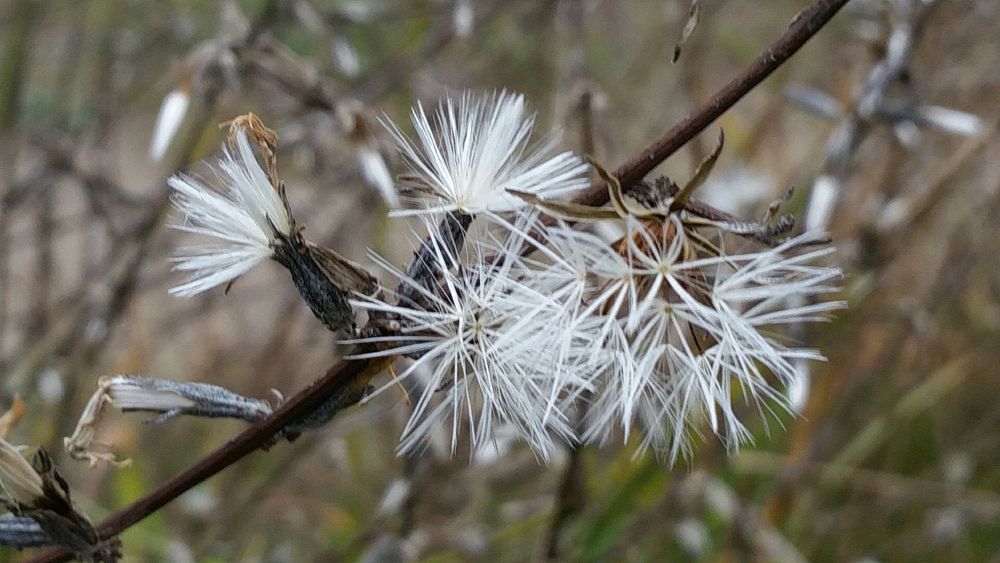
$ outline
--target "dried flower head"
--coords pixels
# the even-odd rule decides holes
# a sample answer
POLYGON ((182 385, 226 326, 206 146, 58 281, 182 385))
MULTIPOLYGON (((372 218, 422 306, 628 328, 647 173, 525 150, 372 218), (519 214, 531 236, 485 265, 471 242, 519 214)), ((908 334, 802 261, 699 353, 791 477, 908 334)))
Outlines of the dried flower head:
POLYGON ((354 315, 348 304, 348 296, 354 292, 369 294, 377 289, 377 281, 362 268, 333 251, 306 240, 291 213, 277 169, 277 135, 252 114, 235 118, 230 124, 229 141, 219 165, 226 190, 221 193, 185 174, 170 178, 170 185, 175 191, 174 204, 184 215, 184 221, 173 226, 180 230, 214 237, 224 243, 183 248, 175 259, 175 269, 191 273, 188 281, 172 289, 173 295, 190 296, 232 281, 266 259, 272 258, 288 269, 297 288, 315 315, 333 331, 354 330, 354 315), (255 156, 254 147, 260 152, 263 167, 255 156))
POLYGON ((182 248, 175 259, 175 269, 189 273, 188 281, 171 289, 171 294, 187 297, 231 282, 274 254, 274 242, 279 235, 289 238, 293 223, 287 207, 256 158, 245 130, 241 128, 235 131, 235 141, 231 146, 223 146, 223 157, 219 163, 220 174, 226 189, 220 193, 193 177, 185 174, 178 174, 169 180, 170 187, 175 191, 174 204, 184 215, 182 222, 172 225, 176 229, 219 239, 222 243, 182 248))
POLYGON ((181 382, 128 375, 101 378, 95 391, 85 408, 72 435, 64 439, 64 446, 69 456, 75 459, 88 461, 92 467, 100 460, 121 467, 131 464, 129 459, 120 460, 113 454, 94 450, 97 427, 103 417, 107 406, 112 406, 123 412, 137 411, 155 413, 161 415, 147 422, 158 423, 180 415, 235 418, 254 422, 271 414, 272 410, 268 402, 239 395, 217 385, 195 382, 181 382))
MULTIPOLYGON (((93 562, 115 562, 121 558, 120 543, 117 538, 102 539, 87 516, 73 501, 68 484, 58 473, 44 449, 39 448, 30 465, 16 448, 0 438, 0 482, 4 494, 0 499, 0 503, 19 516, 31 518, 36 523, 50 544, 59 545, 70 551, 77 560, 93 562)), ((34 530, 26 529, 18 537, 31 537, 34 530)))
MULTIPOLYGON (((612 208, 597 208, 544 200, 532 194, 511 192, 549 213, 577 220, 609 220, 617 222, 625 235, 611 245, 559 223, 544 233, 554 252, 576 256, 590 284, 588 291, 568 293, 560 309, 575 314, 575 321, 564 325, 575 333, 565 338, 592 342, 596 352, 575 367, 599 388, 589 407, 581 439, 603 442, 615 428, 623 428, 627 440, 631 427, 643 428, 643 443, 674 459, 686 450, 703 420, 733 448, 751 438, 734 405, 741 400, 761 412, 787 406, 783 390, 794 377, 795 361, 822 359, 817 351, 792 347, 771 331, 779 325, 819 320, 843 302, 818 302, 814 298, 833 291, 841 271, 821 263, 832 251, 822 236, 807 234, 780 241, 776 238, 791 227, 791 218, 781 216, 774 225, 741 222, 690 198, 694 190, 704 181, 722 148, 719 144, 682 188, 668 181, 644 184, 627 197, 614 177, 598 167, 608 185, 612 208), (765 249, 736 254, 727 253, 725 233, 734 233, 764 245, 765 249)), ((568 284, 581 277, 578 273, 553 269, 545 273, 568 284)))
POLYGON ((536 145, 528 144, 534 124, 534 116, 525 116, 524 96, 503 91, 486 95, 465 92, 457 101, 449 97, 441 101, 432 116, 428 116, 420 104, 412 110, 412 119, 417 135, 416 143, 391 122, 385 122, 396 139, 399 149, 410 168, 410 173, 403 178, 404 195, 414 199, 415 209, 394 212, 398 214, 456 211, 464 213, 475 213, 484 211, 509 212, 524 204, 504 191, 509 188, 546 197, 555 197, 571 193, 587 185, 585 164, 571 152, 555 154, 556 142, 551 136, 536 145))
POLYGON ((818 320, 843 303, 829 302, 790 304, 789 298, 818 296, 832 291, 840 270, 817 263, 833 251, 828 247, 810 248, 818 240, 808 233, 776 247, 738 255, 700 255, 683 224, 674 218, 677 228, 651 233, 640 224, 633 224, 627 243, 628 267, 607 281, 618 290, 608 294, 628 296, 608 305, 601 313, 608 316, 598 337, 618 348, 613 369, 601 379, 606 386, 599 394, 590 413, 587 439, 603 438, 616 420, 625 430, 639 422, 646 432, 644 442, 675 458, 686 450, 691 432, 696 432, 701 420, 707 421, 711 430, 735 447, 751 438, 734 405, 740 400, 762 412, 775 406, 786 407, 783 389, 793 377, 795 359, 823 359, 816 351, 791 347, 770 331, 778 325, 818 320))
POLYGON ((428 373, 403 434, 401 450, 408 451, 424 441, 438 425, 450 426, 453 451, 463 428, 467 426, 472 449, 489 441, 498 425, 511 425, 543 460, 553 453, 556 438, 569 441, 574 433, 560 403, 551 397, 564 397, 563 388, 585 384, 570 371, 561 369, 558 361, 564 350, 552 343, 560 332, 552 330, 556 301, 523 283, 522 274, 525 265, 516 259, 528 241, 526 224, 506 225, 506 238, 500 241, 473 240, 468 243, 468 257, 461 262, 451 236, 443 235, 431 217, 423 217, 429 231, 426 256, 434 261, 433 270, 440 275, 433 285, 414 278, 387 264, 383 264, 400 281, 399 302, 375 297, 354 302, 357 307, 395 319, 400 329, 396 333, 353 340, 367 350, 354 357, 410 356, 414 361, 396 377, 403 380, 422 372, 428 373))

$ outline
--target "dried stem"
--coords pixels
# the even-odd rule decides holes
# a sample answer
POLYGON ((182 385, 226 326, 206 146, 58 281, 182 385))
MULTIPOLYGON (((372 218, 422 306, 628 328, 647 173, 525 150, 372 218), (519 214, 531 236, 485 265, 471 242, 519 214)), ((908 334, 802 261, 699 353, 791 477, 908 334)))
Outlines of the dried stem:
MULTIPOLYGON (((386 362, 380 361, 341 361, 331 367, 326 374, 295 395, 271 416, 252 426, 174 478, 169 480, 129 506, 105 519, 98 527, 102 539, 116 535, 158 510, 175 498, 223 470, 267 443, 286 426, 303 418, 337 394, 359 394, 370 378, 377 374, 386 362)), ((634 158, 618 168, 615 173, 625 187, 635 184, 654 168, 704 129, 785 62, 831 19, 850 0, 818 0, 797 15, 783 34, 757 58, 714 96, 634 158)), ((607 201, 607 192, 603 182, 590 186, 577 200, 578 204, 599 205, 607 201)), ((65 550, 50 550, 30 560, 31 563, 67 561, 70 556, 65 550)))
MULTIPOLYGON (((550 561, 560 560, 560 541, 563 529, 568 520, 579 512, 584 507, 585 483, 586 476, 582 457, 583 445, 578 445, 569 449, 568 459, 561 475, 552 514, 545 537, 545 558, 550 561)), ((581 427, 586 411, 586 403, 579 414, 577 426, 581 427)))

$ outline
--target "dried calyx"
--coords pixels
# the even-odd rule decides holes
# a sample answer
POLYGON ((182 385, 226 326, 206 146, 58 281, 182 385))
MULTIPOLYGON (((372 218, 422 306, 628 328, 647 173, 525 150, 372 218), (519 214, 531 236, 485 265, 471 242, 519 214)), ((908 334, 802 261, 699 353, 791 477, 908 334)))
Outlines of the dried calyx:
POLYGON ((107 405, 124 412, 143 412, 159 414, 146 423, 157 424, 181 415, 217 418, 236 418, 252 423, 260 420, 271 414, 272 406, 265 401, 243 396, 216 385, 196 382, 184 382, 147 378, 131 375, 119 375, 100 379, 98 387, 85 408, 72 435, 64 439, 64 447, 72 459, 88 461, 92 467, 100 460, 120 467, 130 465, 130 459, 119 459, 112 453, 95 450, 97 427, 105 415, 107 405))
POLYGON ((692 227, 713 227, 725 232, 738 235, 772 247, 781 243, 781 237, 791 232, 795 224, 794 217, 789 214, 776 215, 782 205, 792 196, 792 189, 769 206, 767 214, 761 223, 745 221, 693 198, 694 192, 705 183, 724 147, 724 135, 720 129, 719 138, 713 150, 697 167, 691 178, 681 187, 664 175, 652 181, 642 180, 626 191, 616 177, 592 159, 591 164, 607 185, 611 207, 596 207, 567 202, 546 200, 532 194, 510 189, 506 191, 548 214, 568 221, 617 220, 632 217, 645 220, 663 219, 671 214, 683 212, 683 223, 692 227))

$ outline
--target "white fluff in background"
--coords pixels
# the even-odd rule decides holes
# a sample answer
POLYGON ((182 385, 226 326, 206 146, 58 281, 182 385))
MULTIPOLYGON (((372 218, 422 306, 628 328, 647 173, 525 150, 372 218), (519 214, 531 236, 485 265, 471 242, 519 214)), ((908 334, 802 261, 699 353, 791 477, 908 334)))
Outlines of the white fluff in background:
POLYGON ((181 125, 190 105, 190 95, 184 90, 173 90, 163 99, 154 129, 149 153, 151 159, 158 161, 164 157, 181 125))
POLYGON ((389 205, 395 207, 399 205, 399 199, 392 176, 382 156, 377 150, 363 145, 357 152, 357 160, 363 176, 367 182, 377 189, 385 202, 389 205))

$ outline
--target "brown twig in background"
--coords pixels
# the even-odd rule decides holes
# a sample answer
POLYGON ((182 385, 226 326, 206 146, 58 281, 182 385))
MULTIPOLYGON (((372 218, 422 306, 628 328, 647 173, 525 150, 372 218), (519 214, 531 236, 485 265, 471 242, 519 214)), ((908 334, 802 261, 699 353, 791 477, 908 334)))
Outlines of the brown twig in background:
MULTIPOLYGON (((119 534, 188 490, 208 479, 272 440, 282 429, 314 411, 335 395, 360 393, 369 379, 380 371, 383 362, 355 361, 342 361, 331 367, 326 374, 295 395, 271 416, 245 430, 230 442, 220 447, 184 472, 162 484, 145 496, 104 520, 97 528, 103 538, 119 534)), ((664 160, 708 126, 785 62, 833 17, 850 0, 818 0, 797 15, 784 33, 747 67, 709 100, 634 158, 617 169, 616 174, 624 186, 633 185, 664 160)), ((607 201, 607 192, 603 183, 591 185, 577 200, 580 204, 599 205, 607 201)), ((70 555, 63 550, 50 550, 31 559, 33 563, 65 561, 70 555)))
MULTIPOLYGON (((625 189, 634 185, 652 170, 707 127, 790 58, 850 0, 818 0, 797 14, 783 34, 712 97, 635 157, 616 169, 615 174, 625 189)), ((598 182, 580 195, 575 201, 587 205, 601 205, 607 202, 608 194, 604 182, 598 182)))

